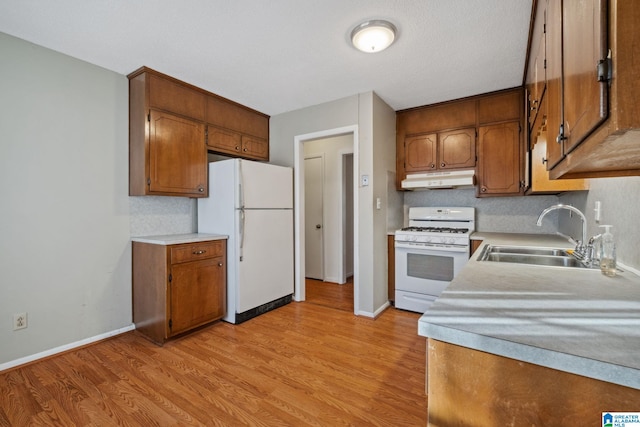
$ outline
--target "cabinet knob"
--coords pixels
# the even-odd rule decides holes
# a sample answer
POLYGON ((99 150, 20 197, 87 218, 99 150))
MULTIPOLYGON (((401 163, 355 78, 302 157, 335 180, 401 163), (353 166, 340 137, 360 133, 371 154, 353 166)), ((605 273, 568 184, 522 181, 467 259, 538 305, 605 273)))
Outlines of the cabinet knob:
POLYGON ((220 261, 218 264, 219 267, 222 267, 223 265, 222 261, 221 263, 220 261))
POLYGON ((235 150, 238 151, 239 151, 239 146, 235 146, 235 150))
POLYGON ((249 150, 246 148, 244 148, 243 151, 246 152, 249 150))
POLYGON ((486 192, 487 190, 487 188, 486 187, 482 187, 481 190, 481 192, 486 192))
POLYGON ((545 158, 542 158, 542 164, 548 163, 546 162, 549 161, 545 158))
POLYGON ((206 250, 199 250, 195 251, 195 250, 191 253, 195 255, 200 255, 206 253, 206 250))
POLYGON ((446 166, 444 162, 442 164, 441 162, 441 167, 445 167, 446 166))
POLYGON ((204 188, 202 186, 198 188, 199 193, 200 192, 204 192, 204 188))
POLYGON ((433 163, 431 164, 430 165, 431 168, 435 168, 435 164, 433 163))

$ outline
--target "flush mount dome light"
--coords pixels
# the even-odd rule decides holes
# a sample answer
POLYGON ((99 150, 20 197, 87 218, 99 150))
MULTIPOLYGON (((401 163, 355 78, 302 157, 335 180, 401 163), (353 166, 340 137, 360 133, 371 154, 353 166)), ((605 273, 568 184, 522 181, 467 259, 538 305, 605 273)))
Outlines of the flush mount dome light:
POLYGON ((385 49, 391 45, 395 39, 397 28, 390 22, 383 20, 371 20, 363 23, 357 26, 352 30, 351 35, 352 44, 361 51, 368 53, 376 53, 385 49))

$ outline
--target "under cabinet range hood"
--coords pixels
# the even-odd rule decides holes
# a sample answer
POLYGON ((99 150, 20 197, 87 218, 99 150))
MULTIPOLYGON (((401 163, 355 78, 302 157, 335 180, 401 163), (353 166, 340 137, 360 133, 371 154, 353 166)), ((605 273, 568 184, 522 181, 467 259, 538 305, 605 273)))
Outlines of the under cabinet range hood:
POLYGON ((465 170, 445 171, 414 174, 407 174, 406 178, 402 181, 401 185, 403 189, 411 190, 434 189, 457 188, 467 188, 475 186, 476 182, 475 177, 475 169, 465 170))

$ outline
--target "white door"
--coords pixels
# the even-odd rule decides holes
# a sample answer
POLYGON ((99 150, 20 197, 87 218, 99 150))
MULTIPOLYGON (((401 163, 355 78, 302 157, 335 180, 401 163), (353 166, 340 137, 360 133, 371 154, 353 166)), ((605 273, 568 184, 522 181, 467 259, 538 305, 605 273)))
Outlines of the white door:
POLYGON ((323 158, 321 157, 306 158, 304 167, 305 175, 305 277, 314 279, 324 280, 323 239, 323 158))
POLYGON ((236 289, 237 312, 242 313, 248 310, 293 293, 294 272, 293 233, 293 211, 289 209, 276 209, 254 210, 244 210, 244 218, 240 217, 242 232, 239 240, 241 259, 238 263, 238 285, 236 289))
POLYGON ((240 181, 241 190, 239 193, 240 200, 238 206, 243 206, 248 209, 260 209, 264 208, 271 209, 289 209, 293 208, 293 175, 292 168, 245 160, 238 160, 239 166, 240 181))

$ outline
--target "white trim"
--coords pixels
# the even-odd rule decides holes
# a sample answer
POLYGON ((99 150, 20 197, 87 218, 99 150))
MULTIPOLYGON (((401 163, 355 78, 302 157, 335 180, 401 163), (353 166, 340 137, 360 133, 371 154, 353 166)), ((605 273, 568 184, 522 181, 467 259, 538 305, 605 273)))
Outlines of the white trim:
POLYGON ((359 314, 359 267, 358 214, 359 206, 358 201, 359 195, 358 190, 359 156, 359 138, 357 125, 353 125, 300 135, 295 135, 294 140, 294 212, 295 218, 294 222, 295 234, 294 238, 295 254, 295 283, 293 300, 298 301, 304 301, 306 297, 305 287, 304 254, 304 236, 302 224, 304 216, 304 193, 303 189, 304 165, 304 151, 301 146, 307 141, 348 134, 353 134, 353 144, 354 164, 353 171, 354 177, 353 181, 354 189, 354 314, 359 314))
POLYGON ((131 325, 91 337, 78 341, 50 349, 45 351, 4 363, 0 364, 0 372, 9 369, 25 364, 47 357, 83 346, 121 334, 135 329, 135 325, 131 323, 131 325))
POLYGON ((384 304, 372 313, 370 312, 363 312, 365 311, 356 312, 356 314, 364 317, 375 318, 376 318, 381 314, 389 307, 392 305, 387 300, 384 304))

